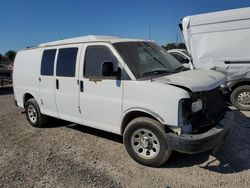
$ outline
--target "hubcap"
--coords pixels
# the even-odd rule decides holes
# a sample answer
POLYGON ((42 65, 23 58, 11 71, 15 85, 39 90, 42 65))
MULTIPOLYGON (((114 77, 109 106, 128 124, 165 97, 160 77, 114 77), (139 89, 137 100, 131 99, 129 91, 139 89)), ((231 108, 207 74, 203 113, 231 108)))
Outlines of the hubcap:
POLYGON ((246 106, 250 105, 250 91, 243 91, 245 92, 241 92, 238 96, 237 99, 239 104, 246 106))
POLYGON ((137 129, 132 136, 131 143, 133 149, 137 155, 145 159, 151 159, 157 156, 160 150, 160 144, 158 139, 153 132, 150 131, 146 129, 137 129))
POLYGON ((37 119, 37 115, 35 107, 33 105, 29 105, 28 110, 28 115, 29 119, 32 123, 36 123, 37 119))

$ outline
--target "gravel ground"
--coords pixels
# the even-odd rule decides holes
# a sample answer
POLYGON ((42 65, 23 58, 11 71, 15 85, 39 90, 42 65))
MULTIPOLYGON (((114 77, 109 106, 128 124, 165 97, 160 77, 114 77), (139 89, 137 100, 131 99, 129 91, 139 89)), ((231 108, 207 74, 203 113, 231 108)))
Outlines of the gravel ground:
POLYGON ((61 121, 52 121, 48 127, 40 129, 31 127, 26 120, 25 116, 22 111, 14 106, 14 97, 11 88, 0 88, 0 187, 250 187, 250 112, 233 111, 235 118, 230 128, 229 134, 214 151, 193 155, 182 154, 174 152, 167 164, 159 168, 153 168, 145 167, 136 163, 128 156, 122 143, 122 138, 116 135, 90 128, 61 121))

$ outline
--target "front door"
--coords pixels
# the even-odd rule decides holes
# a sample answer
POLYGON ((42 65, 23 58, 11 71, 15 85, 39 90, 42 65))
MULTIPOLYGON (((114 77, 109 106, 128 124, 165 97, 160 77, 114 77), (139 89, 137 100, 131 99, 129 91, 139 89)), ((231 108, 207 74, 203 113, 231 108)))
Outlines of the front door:
POLYGON ((119 133, 120 129, 120 122, 122 106, 122 93, 123 83, 120 78, 110 78, 102 76, 102 64, 106 62, 112 62, 115 70, 122 69, 122 67, 118 60, 117 56, 115 55, 115 51, 110 44, 104 43, 99 43, 97 44, 85 44, 83 47, 83 51, 84 57, 81 61, 79 73, 80 87, 80 107, 82 112, 83 124, 100 129, 105 130, 110 132, 119 133))
POLYGON ((55 82, 56 88, 55 92, 57 108, 58 110, 58 114, 59 118, 73 122, 77 123, 81 123, 82 119, 81 120, 81 115, 79 107, 79 97, 78 74, 78 64, 80 56, 80 53, 82 45, 66 45, 58 49, 57 63, 56 68, 56 77, 55 82))

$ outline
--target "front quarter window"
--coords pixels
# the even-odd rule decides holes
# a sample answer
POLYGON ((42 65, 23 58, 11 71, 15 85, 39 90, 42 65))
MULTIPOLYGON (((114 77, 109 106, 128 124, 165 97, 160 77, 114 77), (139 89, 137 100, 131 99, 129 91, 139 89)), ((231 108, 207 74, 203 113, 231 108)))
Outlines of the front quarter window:
POLYGON ((173 73, 175 72, 175 70, 182 66, 177 60, 170 55, 162 48, 156 45, 155 43, 151 42, 117 42, 119 43, 114 43, 113 45, 119 53, 129 67, 132 72, 137 79, 144 78, 148 78, 156 76, 160 76, 173 73))

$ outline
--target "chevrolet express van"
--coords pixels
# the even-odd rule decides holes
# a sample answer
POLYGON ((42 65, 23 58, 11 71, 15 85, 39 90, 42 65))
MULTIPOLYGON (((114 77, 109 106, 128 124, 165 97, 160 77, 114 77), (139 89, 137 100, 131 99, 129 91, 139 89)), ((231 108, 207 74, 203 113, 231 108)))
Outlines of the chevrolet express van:
POLYGON ((250 42, 250 7, 242 8, 209 13, 189 16, 183 18, 181 27, 185 42, 188 51, 192 56, 193 64, 196 69, 209 69, 218 71, 224 73, 226 76, 226 82, 223 86, 225 94, 229 96, 232 104, 240 110, 250 110, 250 50, 249 46, 250 42))
POLYGON ((130 156, 138 162, 144 165, 157 167, 166 162, 173 150, 186 153, 199 153, 214 148, 223 132, 224 128, 222 121, 226 118, 225 105, 219 87, 224 81, 224 75, 215 71, 195 70, 187 70, 174 58, 153 42, 135 39, 126 39, 104 36, 86 36, 41 44, 36 47, 20 50, 15 59, 13 80, 16 104, 20 107, 25 108, 27 119, 32 126, 41 127, 47 123, 48 117, 53 117, 118 134, 123 136, 125 146, 130 156))

